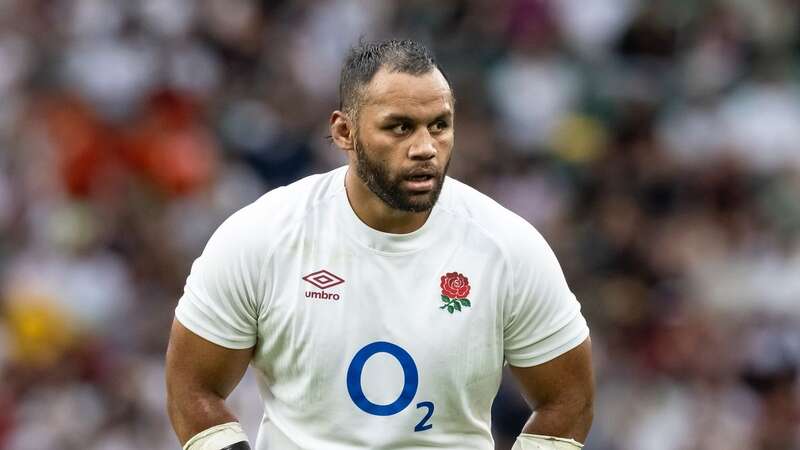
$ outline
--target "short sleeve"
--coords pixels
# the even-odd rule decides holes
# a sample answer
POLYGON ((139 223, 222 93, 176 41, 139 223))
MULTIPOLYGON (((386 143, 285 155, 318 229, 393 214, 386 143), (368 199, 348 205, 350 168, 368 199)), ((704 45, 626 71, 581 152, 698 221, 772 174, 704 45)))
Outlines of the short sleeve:
POLYGON ((504 351, 506 361, 514 366, 527 367, 544 363, 576 347, 588 337, 589 329, 580 311, 580 304, 569 288, 555 255, 543 237, 530 224, 524 223, 515 234, 515 244, 510 251, 510 270, 512 277, 509 281, 509 289, 504 306, 504 351))
POLYGON ((235 349, 249 348, 256 344, 258 309, 259 283, 262 263, 249 238, 254 235, 248 231, 246 210, 241 210, 226 220, 213 234, 202 253, 194 262, 175 312, 176 319, 189 330, 207 340, 224 347, 235 349))

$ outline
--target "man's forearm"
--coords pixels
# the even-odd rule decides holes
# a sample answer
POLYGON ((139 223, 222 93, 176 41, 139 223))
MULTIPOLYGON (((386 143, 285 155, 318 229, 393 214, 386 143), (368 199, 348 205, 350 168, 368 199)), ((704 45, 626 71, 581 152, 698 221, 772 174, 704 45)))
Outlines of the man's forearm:
POLYGON ((585 442, 593 419, 593 407, 591 403, 573 403, 566 404, 539 405, 531 416, 523 428, 522 433, 568 438, 581 442, 585 442))
POLYGON ((194 436, 202 431, 214 426, 238 420, 226 405, 224 399, 215 393, 199 390, 181 389, 181 392, 168 396, 167 403, 170 420, 182 446, 194 436))

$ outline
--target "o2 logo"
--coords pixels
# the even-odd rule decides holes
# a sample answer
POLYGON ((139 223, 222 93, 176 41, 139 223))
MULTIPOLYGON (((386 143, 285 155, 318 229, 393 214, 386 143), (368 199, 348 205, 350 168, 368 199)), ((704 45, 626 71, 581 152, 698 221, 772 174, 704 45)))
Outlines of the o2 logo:
MULTIPOLYGON (((389 342, 378 341, 369 344, 358 351, 349 365, 346 377, 348 392, 352 400, 360 409, 369 414, 380 416, 391 416, 403 410, 412 402, 417 390, 419 382, 419 376, 416 364, 410 354, 402 348, 389 342), (394 402, 384 405, 375 404, 365 397, 361 383, 361 378, 364 366, 369 358, 378 353, 387 353, 396 358, 401 365, 404 375, 404 383, 403 388, 399 396, 394 402)), ((417 403, 416 409, 427 409, 426 413, 419 423, 415 426, 414 431, 419 432, 431 429, 433 425, 428 423, 434 412, 434 404, 428 401, 417 403)))

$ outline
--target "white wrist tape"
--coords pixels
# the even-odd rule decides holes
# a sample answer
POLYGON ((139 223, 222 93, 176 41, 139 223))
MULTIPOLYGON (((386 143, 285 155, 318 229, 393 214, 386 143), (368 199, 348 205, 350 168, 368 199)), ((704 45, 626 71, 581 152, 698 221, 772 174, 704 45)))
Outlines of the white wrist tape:
POLYGON ((523 433, 519 435, 511 450, 575 450, 583 448, 583 445, 572 439, 530 434, 523 433))
POLYGON ((194 436, 184 445, 183 450, 219 450, 242 441, 247 441, 247 437, 238 421, 217 425, 200 432, 194 436))

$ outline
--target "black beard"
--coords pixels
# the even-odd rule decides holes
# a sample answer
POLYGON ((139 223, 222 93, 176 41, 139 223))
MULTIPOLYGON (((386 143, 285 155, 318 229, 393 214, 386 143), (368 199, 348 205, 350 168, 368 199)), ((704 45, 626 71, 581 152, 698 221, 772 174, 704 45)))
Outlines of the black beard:
POLYGON ((391 208, 402 211, 416 213, 430 211, 438 200, 449 165, 449 160, 443 171, 435 177, 436 182, 432 191, 426 194, 414 195, 403 189, 401 184, 404 176, 392 177, 385 164, 378 161, 374 161, 369 158, 358 138, 355 138, 355 149, 357 157, 357 175, 375 195, 391 208))

